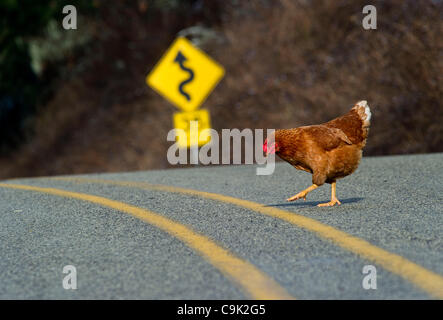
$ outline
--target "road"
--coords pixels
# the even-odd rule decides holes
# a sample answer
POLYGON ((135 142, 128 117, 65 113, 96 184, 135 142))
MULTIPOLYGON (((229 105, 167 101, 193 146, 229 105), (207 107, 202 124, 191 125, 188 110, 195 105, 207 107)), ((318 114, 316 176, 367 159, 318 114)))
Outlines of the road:
POLYGON ((0 181, 0 271, 0 299, 365 299, 443 299, 443 154, 364 158, 358 170, 337 183, 337 196, 343 205, 330 208, 318 208, 316 204, 330 200, 330 185, 325 185, 310 193, 307 200, 288 203, 284 199, 311 185, 311 175, 294 169, 286 163, 277 163, 275 174, 268 176, 255 176, 255 166, 229 166, 205 167, 111 174, 99 174, 0 181), (77 289, 63 288, 63 268, 66 264, 76 267, 77 289), (376 289, 364 289, 362 283, 365 276, 362 271, 365 265, 374 265, 376 272, 376 289))

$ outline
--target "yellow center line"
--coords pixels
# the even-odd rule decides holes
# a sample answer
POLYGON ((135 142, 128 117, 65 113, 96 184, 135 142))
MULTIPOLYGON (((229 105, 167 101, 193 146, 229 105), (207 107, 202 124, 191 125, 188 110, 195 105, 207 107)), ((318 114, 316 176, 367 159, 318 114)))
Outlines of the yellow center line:
POLYGON ((130 214, 166 232, 182 241, 205 258, 235 284, 240 286, 246 294, 254 299, 294 299, 286 290, 253 265, 237 257, 208 238, 195 232, 191 228, 164 217, 159 214, 134 206, 121 202, 97 196, 86 194, 73 192, 52 188, 45 188, 33 186, 13 184, 6 184, 0 183, 0 187, 40 192, 57 196, 77 199, 94 203, 106 207, 130 214))
POLYGON ((315 233, 319 236, 328 240, 335 244, 360 256, 374 262, 389 271, 400 276, 414 284, 429 294, 439 299, 443 299, 443 278, 442 276, 419 265, 401 256, 375 246, 364 240, 346 233, 328 225, 311 218, 292 212, 271 207, 267 207, 262 204, 250 201, 219 194, 178 187, 152 184, 141 182, 129 182, 99 179, 81 178, 65 178, 61 177, 52 179, 77 182, 82 183, 91 183, 108 184, 142 189, 163 191, 173 193, 178 193, 200 197, 232 204, 269 216, 286 221, 292 224, 315 233))

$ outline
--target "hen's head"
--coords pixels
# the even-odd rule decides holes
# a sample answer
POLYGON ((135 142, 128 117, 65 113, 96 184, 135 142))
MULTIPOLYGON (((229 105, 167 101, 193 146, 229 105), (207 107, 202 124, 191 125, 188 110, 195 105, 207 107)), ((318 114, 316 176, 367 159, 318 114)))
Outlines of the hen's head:
POLYGON ((277 142, 274 142, 270 145, 268 145, 268 139, 266 139, 263 145, 263 151, 265 152, 266 156, 270 154, 274 154, 279 151, 279 146, 277 142))

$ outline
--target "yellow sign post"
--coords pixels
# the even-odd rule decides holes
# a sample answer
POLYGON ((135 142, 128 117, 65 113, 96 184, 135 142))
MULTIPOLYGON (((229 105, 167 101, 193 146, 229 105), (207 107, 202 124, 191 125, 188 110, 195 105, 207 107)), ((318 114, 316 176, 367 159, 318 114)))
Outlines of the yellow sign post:
POLYGON ((210 136, 200 136, 200 132, 205 129, 210 129, 210 120, 209 113, 206 109, 197 110, 224 75, 224 68, 198 48, 194 47, 190 41, 182 37, 178 37, 173 43, 147 77, 146 83, 173 104, 184 111, 175 113, 173 119, 175 128, 184 130, 187 135, 187 139, 179 136, 177 141, 179 146, 184 148, 203 145, 209 142, 211 138, 210 136), (191 130, 190 121, 198 121, 198 130, 191 130))

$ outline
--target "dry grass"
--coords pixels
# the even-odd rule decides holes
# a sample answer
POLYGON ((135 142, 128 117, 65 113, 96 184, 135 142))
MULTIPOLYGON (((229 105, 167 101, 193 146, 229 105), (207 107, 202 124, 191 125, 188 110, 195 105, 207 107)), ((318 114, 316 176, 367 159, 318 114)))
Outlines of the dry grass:
MULTIPOLYGON (((209 43, 204 49, 226 68, 226 76, 203 106, 211 111, 213 127, 218 130, 225 128, 283 128, 323 122, 344 113, 358 100, 367 99, 374 115, 365 155, 443 152, 443 72, 442 4, 437 5, 430 1, 398 0, 374 2, 378 12, 378 30, 366 31, 361 26, 363 1, 301 1, 282 0, 245 2, 235 5, 223 1, 210 3, 222 9, 216 29, 225 41, 209 43)), ((126 171, 168 167, 166 151, 170 144, 166 140, 166 134, 171 128, 173 107, 144 85, 144 77, 180 29, 196 22, 170 13, 147 20, 142 18, 135 7, 120 8, 116 5, 102 10, 103 20, 89 55, 81 59, 85 69, 60 85, 55 95, 34 120, 34 133, 27 143, 14 153, 0 157, 0 177, 32 176, 92 172, 126 171)))
POLYGON ((375 2, 378 12, 378 30, 365 31, 361 25, 363 1, 315 1, 311 2, 286 0, 269 8, 257 7, 225 23, 223 30, 229 44, 212 52, 227 67, 227 76, 222 86, 214 94, 214 101, 221 102, 214 105, 215 123, 218 128, 226 124, 225 109, 230 109, 230 125, 242 127, 290 127, 326 121, 347 111, 356 101, 364 99, 369 101, 374 116, 366 154, 373 155, 419 153, 443 151, 443 115, 442 100, 443 96, 442 57, 443 47, 441 11, 430 2, 402 1, 375 2))

